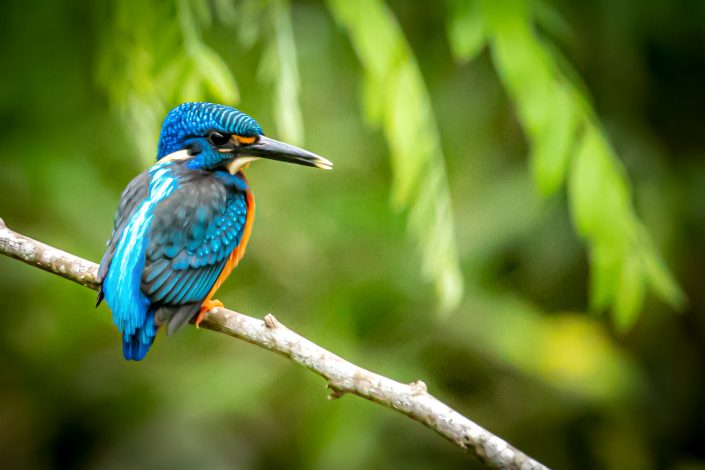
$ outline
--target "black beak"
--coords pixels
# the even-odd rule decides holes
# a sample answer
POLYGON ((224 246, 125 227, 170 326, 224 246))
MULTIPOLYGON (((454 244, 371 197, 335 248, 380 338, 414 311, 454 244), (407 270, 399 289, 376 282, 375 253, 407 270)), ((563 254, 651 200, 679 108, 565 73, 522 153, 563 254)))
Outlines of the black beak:
POLYGON ((292 163, 329 170, 333 168, 333 163, 325 158, 303 149, 263 136, 259 136, 257 142, 238 149, 239 156, 247 156, 263 158, 292 163))

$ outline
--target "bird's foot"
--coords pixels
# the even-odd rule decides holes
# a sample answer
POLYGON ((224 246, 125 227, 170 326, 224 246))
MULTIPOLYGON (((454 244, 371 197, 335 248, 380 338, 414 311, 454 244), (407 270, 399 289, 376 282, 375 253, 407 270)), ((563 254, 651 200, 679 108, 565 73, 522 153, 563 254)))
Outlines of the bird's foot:
POLYGON ((206 313, 215 308, 223 308, 224 304, 220 301, 216 299, 209 299, 204 302, 201 307, 198 315, 195 321, 196 328, 197 326, 198 328, 206 313))

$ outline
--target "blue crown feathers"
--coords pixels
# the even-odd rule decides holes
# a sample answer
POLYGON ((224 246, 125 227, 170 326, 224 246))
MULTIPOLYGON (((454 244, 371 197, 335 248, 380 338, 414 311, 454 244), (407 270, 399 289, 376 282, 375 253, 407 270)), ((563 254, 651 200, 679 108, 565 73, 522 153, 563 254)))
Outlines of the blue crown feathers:
POLYGON ((233 134, 250 137, 263 134, 262 128, 252 117, 234 108, 218 104, 203 102, 193 102, 181 104, 169 112, 164 121, 159 139, 157 160, 171 153, 181 150, 184 141, 192 137, 205 136, 209 130, 216 130, 223 133, 233 134))

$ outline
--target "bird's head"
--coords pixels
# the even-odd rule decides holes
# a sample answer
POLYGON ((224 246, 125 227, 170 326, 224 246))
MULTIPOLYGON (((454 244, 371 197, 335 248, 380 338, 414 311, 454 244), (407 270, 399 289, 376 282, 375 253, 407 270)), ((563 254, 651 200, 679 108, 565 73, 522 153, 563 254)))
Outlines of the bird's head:
POLYGON ((161 132, 158 148, 157 160, 167 159, 176 161, 187 160, 185 164, 193 169, 212 170, 224 168, 234 174, 244 165, 256 159, 263 158, 293 163, 325 169, 332 169, 332 162, 315 154, 291 145, 266 137, 258 123, 250 116, 236 109, 224 105, 201 102, 194 102, 180 105, 170 111, 165 119, 161 132))

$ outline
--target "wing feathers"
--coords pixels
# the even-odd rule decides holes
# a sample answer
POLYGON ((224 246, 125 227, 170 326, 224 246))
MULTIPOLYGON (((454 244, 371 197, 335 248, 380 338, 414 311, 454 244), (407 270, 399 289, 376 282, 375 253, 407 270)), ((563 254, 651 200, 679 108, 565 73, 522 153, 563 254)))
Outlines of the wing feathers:
MULTIPOLYGON (((146 248, 140 289, 150 302, 156 325, 167 324, 167 334, 173 334, 198 313, 201 305, 217 283, 222 282, 221 275, 233 252, 242 241, 247 223, 248 208, 252 203, 252 196, 238 188, 224 185, 219 179, 200 173, 182 170, 176 165, 171 168, 171 176, 178 179, 178 186, 155 206, 146 233, 146 248)), ((133 180, 124 191, 116 217, 113 235, 102 261, 98 273, 101 282, 105 279, 117 245, 128 223, 142 202, 149 197, 150 177, 147 170, 133 180)), ((129 357, 142 358, 144 351, 130 340, 125 345, 129 357)), ((99 292, 99 302, 103 295, 99 292)))
MULTIPOLYGON (((102 283, 106 276, 117 246, 126 225, 139 205, 143 201, 148 197, 150 175, 148 169, 133 179, 122 193, 117 213, 116 213, 113 232, 106 251, 101 261, 97 276, 99 284, 102 283)), ((98 304, 102 299, 99 293, 99 297, 98 304)))
POLYGON ((144 272, 142 278, 142 290, 152 301, 174 306, 203 301, 215 283, 230 255, 240 242, 244 231, 248 206, 246 192, 230 192, 218 179, 201 177, 182 182, 179 189, 157 206, 150 231, 144 272))

